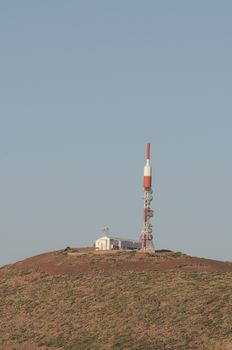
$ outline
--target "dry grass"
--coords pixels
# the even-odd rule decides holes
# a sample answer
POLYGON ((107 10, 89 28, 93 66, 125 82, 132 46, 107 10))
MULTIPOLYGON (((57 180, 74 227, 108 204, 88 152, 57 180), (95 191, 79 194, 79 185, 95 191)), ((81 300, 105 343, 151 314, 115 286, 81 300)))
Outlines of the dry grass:
MULTIPOLYGON (((169 253, 165 255, 155 256, 123 252, 105 255, 101 254, 95 254, 91 251, 86 254, 85 259, 89 259, 90 268, 87 273, 81 272, 75 274, 49 275, 37 267, 26 268, 23 264, 1 268, 0 279, 0 349, 7 350, 61 349, 68 350, 120 350, 124 349, 157 350, 187 350, 202 349, 232 350, 232 273, 198 271, 199 265, 194 272, 183 269, 182 264, 176 261, 184 256, 169 253), (174 261, 177 267, 164 270, 148 269, 144 271, 130 270, 121 272, 121 264, 139 263, 143 265, 147 260, 152 261, 151 265, 160 261, 174 261), (112 273, 100 269, 106 261, 118 266, 118 270, 114 269, 112 273)), ((70 264, 69 257, 60 252, 55 254, 64 265, 66 258, 70 264)), ((73 265, 81 257, 74 256, 73 265)), ((191 258, 185 257, 186 261, 191 264, 191 258)))

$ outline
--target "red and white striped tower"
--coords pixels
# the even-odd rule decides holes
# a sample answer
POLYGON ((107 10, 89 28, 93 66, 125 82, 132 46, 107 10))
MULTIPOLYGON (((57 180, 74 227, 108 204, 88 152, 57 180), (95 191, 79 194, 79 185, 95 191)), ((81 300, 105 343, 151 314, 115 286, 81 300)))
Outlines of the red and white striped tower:
POLYGON ((144 251, 145 250, 155 251, 154 242, 153 244, 152 226, 150 222, 151 217, 153 217, 153 210, 150 208, 151 202, 153 199, 151 185, 152 187, 152 168, 150 165, 150 144, 147 144, 146 149, 146 164, 144 168, 144 217, 143 230, 140 236, 140 241, 141 247, 144 251))

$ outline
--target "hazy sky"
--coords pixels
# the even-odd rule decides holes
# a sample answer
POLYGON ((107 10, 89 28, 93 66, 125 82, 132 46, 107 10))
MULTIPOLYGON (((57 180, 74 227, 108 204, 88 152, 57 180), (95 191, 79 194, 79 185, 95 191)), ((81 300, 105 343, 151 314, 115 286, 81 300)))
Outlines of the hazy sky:
POLYGON ((92 245, 103 226, 109 226, 111 234, 135 238, 141 233, 143 214, 143 171, 146 141, 151 143, 154 192, 153 207, 156 215, 153 220, 156 246, 195 255, 232 261, 232 158, 231 154, 232 144, 232 1, 175 1, 95 0, 71 1, 58 0, 18 1, 0 0, 0 240, 0 265, 43 252, 62 248, 92 245))

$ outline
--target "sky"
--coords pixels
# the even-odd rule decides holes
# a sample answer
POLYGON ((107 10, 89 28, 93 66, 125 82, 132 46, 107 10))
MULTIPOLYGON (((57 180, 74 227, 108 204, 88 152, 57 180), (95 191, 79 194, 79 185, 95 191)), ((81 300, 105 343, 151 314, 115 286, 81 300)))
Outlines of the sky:
POLYGON ((141 233, 143 217, 143 171, 146 143, 151 142, 154 199, 152 203, 155 214, 153 221, 155 248, 179 251, 192 255, 232 261, 232 188, 231 184, 232 174, 232 99, 232 1, 197 0, 193 1, 82 0, 78 1, 45 0, 33 1, 0 0, 0 265, 8 264, 33 255, 67 247, 91 246, 100 235, 102 227, 109 226, 110 234, 137 239, 141 233))

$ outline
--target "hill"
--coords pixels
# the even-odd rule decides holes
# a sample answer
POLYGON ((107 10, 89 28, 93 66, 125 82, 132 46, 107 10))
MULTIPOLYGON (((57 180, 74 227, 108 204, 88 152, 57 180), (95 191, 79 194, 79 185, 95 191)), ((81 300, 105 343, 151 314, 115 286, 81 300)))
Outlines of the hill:
POLYGON ((222 262, 187 256, 181 253, 159 252, 155 254, 131 251, 96 252, 90 248, 55 252, 39 255, 14 264, 0 268, 0 350, 47 350, 51 349, 78 350, 118 350, 122 349, 159 350, 189 350, 199 349, 232 350, 232 263, 222 262))

